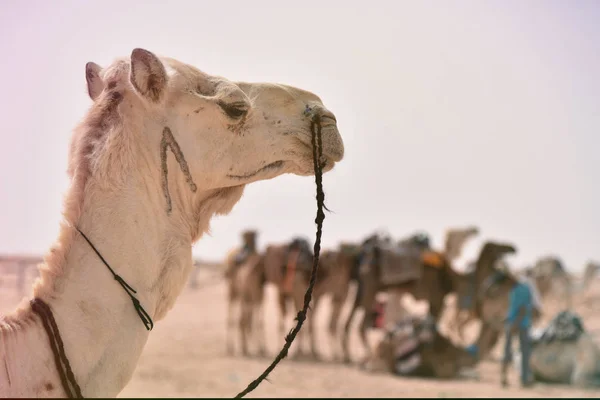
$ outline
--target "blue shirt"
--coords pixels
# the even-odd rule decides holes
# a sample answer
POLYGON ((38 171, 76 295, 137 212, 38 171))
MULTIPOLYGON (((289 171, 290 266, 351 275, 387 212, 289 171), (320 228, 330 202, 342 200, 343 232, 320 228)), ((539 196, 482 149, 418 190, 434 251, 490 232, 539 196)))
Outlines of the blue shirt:
POLYGON ((533 303, 533 297, 529 286, 523 282, 518 282, 512 289, 509 295, 509 309, 507 314, 506 323, 511 326, 515 323, 520 314, 522 307, 524 310, 524 314, 518 327, 522 329, 531 328, 533 303))

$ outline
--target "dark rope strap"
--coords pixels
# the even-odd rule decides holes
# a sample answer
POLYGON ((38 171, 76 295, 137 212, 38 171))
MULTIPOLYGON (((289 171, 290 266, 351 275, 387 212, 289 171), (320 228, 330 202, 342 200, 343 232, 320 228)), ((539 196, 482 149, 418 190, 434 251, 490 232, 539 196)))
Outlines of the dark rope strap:
POLYGON ((272 362, 259 377, 253 381, 241 392, 237 394, 235 398, 241 398, 256 389, 263 380, 265 380, 282 359, 286 357, 289 349, 297 334, 305 321, 317 275, 322 233, 322 226, 325 215, 323 209, 327 209, 324 204, 324 194, 322 184, 322 168, 320 161, 322 154, 322 149, 321 126, 319 117, 315 117, 311 123, 313 157, 316 187, 317 211, 315 222, 317 225, 316 237, 314 245, 314 253, 313 264, 309 284, 304 297, 304 304, 302 310, 298 312, 296 319, 297 323, 296 325, 285 338, 285 343, 282 349, 272 362))
POLYGON ((66 393, 69 398, 83 398, 80 388, 71 369, 70 363, 66 355, 63 342, 57 325, 50 307, 42 300, 38 298, 34 298, 30 303, 32 309, 41 319, 47 334, 54 357, 56 366, 60 377, 61 383, 66 393))
POLYGON ((75 227, 75 228, 82 236, 87 242, 111 273, 116 281, 120 284, 130 298, 133 304, 135 309, 147 330, 149 331, 153 329, 153 321, 149 315, 140 303, 138 299, 133 295, 137 293, 129 284, 126 283, 124 279, 117 274, 114 271, 96 248, 87 237, 79 228, 75 227))

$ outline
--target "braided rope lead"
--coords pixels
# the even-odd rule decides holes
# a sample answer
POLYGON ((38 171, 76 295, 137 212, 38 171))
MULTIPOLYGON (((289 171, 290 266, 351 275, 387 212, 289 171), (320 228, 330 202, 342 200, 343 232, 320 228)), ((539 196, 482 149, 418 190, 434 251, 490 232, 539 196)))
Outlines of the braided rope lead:
POLYGON ((325 216, 323 209, 325 208, 324 199, 325 198, 322 185, 322 168, 320 161, 322 154, 322 143, 320 117, 316 116, 311 123, 313 158, 316 188, 317 212, 315 222, 317 226, 315 243, 314 244, 314 256, 309 285, 306 291, 302 310, 298 312, 296 319, 297 323, 296 325, 285 338, 285 343, 282 349, 272 362, 259 377, 253 381, 241 392, 236 395, 235 398, 241 398, 256 389, 262 381, 267 379, 268 375, 271 373, 281 360, 287 356, 289 349, 297 334, 300 330, 305 320, 311 299, 313 290, 316 280, 321 243, 322 227, 325 216))

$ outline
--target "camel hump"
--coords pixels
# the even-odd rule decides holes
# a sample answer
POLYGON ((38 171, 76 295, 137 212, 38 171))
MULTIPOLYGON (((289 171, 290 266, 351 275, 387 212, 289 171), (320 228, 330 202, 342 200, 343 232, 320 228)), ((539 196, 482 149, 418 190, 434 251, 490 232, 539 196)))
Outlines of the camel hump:
POLYGON ((437 268, 440 268, 444 265, 444 261, 443 257, 440 253, 433 251, 424 251, 421 257, 422 261, 425 265, 430 266, 437 268))

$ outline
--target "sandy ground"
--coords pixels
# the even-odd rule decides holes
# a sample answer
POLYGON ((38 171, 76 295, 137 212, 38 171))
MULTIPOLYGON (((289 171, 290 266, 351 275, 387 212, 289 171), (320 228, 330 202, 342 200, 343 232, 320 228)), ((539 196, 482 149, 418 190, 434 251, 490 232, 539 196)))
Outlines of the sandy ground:
MULTIPOLYGON (((226 307, 224 282, 205 276, 209 273, 200 273, 201 288, 186 288, 167 317, 156 324, 131 381, 121 393, 119 397, 233 397, 264 370, 273 358, 245 358, 225 355, 225 325, 226 307)), ((499 383, 499 363, 486 360, 478 366, 479 380, 463 379, 445 382, 427 379, 407 379, 385 374, 370 374, 355 367, 325 362, 293 361, 285 359, 271 374, 268 382, 263 382, 249 397, 599 397, 600 392, 575 390, 565 386, 538 384, 533 388, 525 390, 519 387, 516 371, 511 374, 511 387, 502 390, 499 383)), ((273 356, 283 344, 283 338, 277 334, 277 311, 274 300, 275 289, 268 287, 266 313, 267 333, 269 350, 273 356)), ((21 298, 9 277, 4 277, 0 292, 0 314, 10 311, 21 298)), ((328 299, 316 310, 320 349, 326 359, 330 356, 330 347, 324 334, 329 305, 328 299)), ((587 329, 600 331, 600 317, 592 318, 592 308, 578 303, 576 309, 584 316, 587 329)), ((362 353, 356 332, 356 318, 351 339, 354 359, 358 359, 362 353)), ((478 327, 474 326, 469 332, 469 336, 476 337, 478 327)), ((600 294, 600 282, 595 282, 593 291, 600 294)), ((377 340, 377 332, 372 332, 370 339, 377 340)), ((500 355, 500 343, 494 354, 500 355)))

